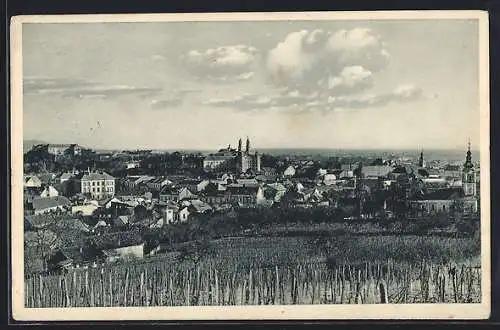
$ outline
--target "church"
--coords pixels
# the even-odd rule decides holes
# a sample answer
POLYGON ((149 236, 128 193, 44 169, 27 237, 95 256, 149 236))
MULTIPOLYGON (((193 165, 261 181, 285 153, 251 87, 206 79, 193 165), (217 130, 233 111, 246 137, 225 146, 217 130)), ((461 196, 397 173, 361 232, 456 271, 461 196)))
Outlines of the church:
POLYGON ((253 155, 250 151, 250 141, 248 136, 246 142, 245 150, 242 150, 242 141, 240 137, 238 144, 236 168, 238 173, 259 173, 261 170, 261 158, 260 154, 256 151, 253 155))
MULTIPOLYGON (((466 154, 465 161, 462 168, 462 181, 460 187, 453 187, 437 190, 427 193, 416 194, 409 202, 410 210, 415 213, 427 213, 452 212, 460 210, 468 214, 473 214, 477 213, 479 209, 478 204, 477 181, 476 170, 472 161, 472 156, 469 143, 468 150, 466 154)), ((419 161, 419 166, 424 168, 425 164, 423 157, 423 153, 421 153, 419 161)))
POLYGON ((220 149, 217 153, 208 155, 203 162, 204 169, 208 171, 219 170, 235 171, 240 174, 253 174, 261 172, 261 156, 256 150, 253 154, 250 150, 250 140, 247 136, 245 149, 242 148, 242 139, 240 138, 238 142, 238 147, 235 151, 230 144, 227 149, 220 149))

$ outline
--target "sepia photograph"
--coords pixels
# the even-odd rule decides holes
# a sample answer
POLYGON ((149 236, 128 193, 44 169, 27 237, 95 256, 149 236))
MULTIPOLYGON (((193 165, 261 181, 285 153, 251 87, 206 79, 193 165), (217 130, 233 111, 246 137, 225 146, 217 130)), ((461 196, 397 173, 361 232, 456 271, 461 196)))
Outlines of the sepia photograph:
POLYGON ((488 13, 477 11, 351 12, 15 16, 11 24, 11 112, 12 166, 11 241, 13 317, 17 320, 320 319, 488 318, 490 311, 490 221, 488 29, 488 13))

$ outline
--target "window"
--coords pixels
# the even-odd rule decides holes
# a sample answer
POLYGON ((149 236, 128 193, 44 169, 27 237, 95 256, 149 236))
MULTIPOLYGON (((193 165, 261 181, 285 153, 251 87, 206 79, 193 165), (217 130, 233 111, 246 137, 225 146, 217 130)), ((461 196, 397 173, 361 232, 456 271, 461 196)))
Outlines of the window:
POLYGON ((446 205, 443 205, 442 207, 443 211, 446 211, 446 205))

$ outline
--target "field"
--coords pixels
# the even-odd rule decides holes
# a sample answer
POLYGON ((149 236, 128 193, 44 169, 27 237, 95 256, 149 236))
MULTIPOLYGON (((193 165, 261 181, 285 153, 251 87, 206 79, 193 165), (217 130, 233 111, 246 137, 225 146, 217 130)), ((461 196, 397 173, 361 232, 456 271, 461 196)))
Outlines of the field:
POLYGON ((196 252, 198 257, 194 259, 191 249, 180 262, 171 256, 179 253, 171 252, 137 261, 96 268, 75 270, 63 275, 39 276, 28 277, 25 282, 25 302, 27 307, 124 306, 238 305, 275 304, 338 304, 361 303, 419 303, 442 302, 455 303, 480 302, 481 274, 479 259, 479 244, 471 238, 454 238, 407 236, 396 237, 374 236, 348 236, 320 242, 308 237, 275 237, 231 238, 214 241, 196 252))

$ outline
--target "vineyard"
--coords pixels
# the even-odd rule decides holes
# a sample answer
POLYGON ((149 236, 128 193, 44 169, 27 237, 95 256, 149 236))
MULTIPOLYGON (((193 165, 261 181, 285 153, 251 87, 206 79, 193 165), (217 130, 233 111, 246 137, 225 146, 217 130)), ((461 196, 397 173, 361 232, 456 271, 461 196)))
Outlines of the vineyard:
POLYGON ((148 262, 107 266, 101 268, 77 269, 65 274, 44 276, 35 275, 25 278, 25 306, 30 307, 104 307, 127 306, 189 306, 212 305, 276 305, 299 304, 365 304, 388 303, 464 303, 481 302, 481 269, 469 263, 453 264, 441 264, 424 262, 413 264, 395 263, 390 260, 384 263, 373 263, 330 265, 323 263, 303 263, 266 267, 259 265, 239 267, 229 263, 222 265, 206 261, 194 264, 189 262, 175 263, 148 262))

